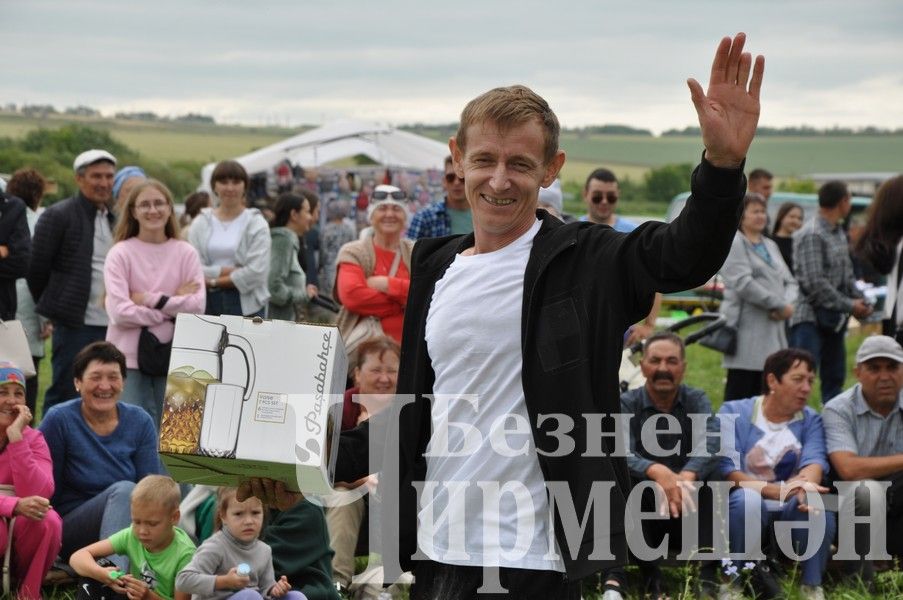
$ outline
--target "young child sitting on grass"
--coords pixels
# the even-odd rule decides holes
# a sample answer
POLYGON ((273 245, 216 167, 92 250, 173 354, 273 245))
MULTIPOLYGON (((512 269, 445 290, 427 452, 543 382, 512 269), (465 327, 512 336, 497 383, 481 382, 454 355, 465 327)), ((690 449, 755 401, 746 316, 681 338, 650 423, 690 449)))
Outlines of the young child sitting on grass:
POLYGON ((236 488, 221 488, 218 493, 218 508, 216 518, 218 531, 202 543, 191 562, 179 573, 176 582, 176 590, 192 594, 192 600, 260 600, 264 598, 284 598, 288 600, 307 600, 302 592, 291 590, 291 586, 284 575, 277 582, 274 575, 271 548, 258 539, 263 525, 264 508, 259 499, 253 497, 243 502, 236 501, 236 488))
POLYGON ((129 600, 188 600, 189 596, 175 590, 176 575, 191 560, 196 548, 185 532, 175 526, 179 519, 180 489, 170 477, 149 474, 135 486, 131 496, 131 526, 73 553, 69 564, 80 575, 91 580, 80 582, 77 600, 110 600, 114 593, 129 600), (97 559, 115 554, 127 555, 130 563, 130 573, 122 574, 112 562, 106 561, 103 566, 97 559))

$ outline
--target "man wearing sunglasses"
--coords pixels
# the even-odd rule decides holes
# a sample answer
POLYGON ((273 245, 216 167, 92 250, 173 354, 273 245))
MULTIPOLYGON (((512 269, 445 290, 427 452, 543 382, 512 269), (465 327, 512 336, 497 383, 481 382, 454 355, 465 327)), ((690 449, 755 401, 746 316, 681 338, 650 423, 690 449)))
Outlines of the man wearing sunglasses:
POLYGON ((615 213, 616 205, 619 199, 619 188, 617 178, 613 172, 605 168, 598 168, 589 175, 586 181, 583 194, 583 198, 587 208, 587 216, 582 219, 593 223, 606 224, 618 231, 628 233, 636 229, 637 224, 627 219, 622 218, 615 213))
POLYGON ((456 234, 465 234, 473 231, 473 226, 470 208, 465 195, 464 180, 457 176, 453 168, 452 157, 448 155, 445 160, 445 173, 442 184, 447 195, 444 200, 425 207, 416 213, 412 219, 406 235, 410 239, 416 240, 421 238, 440 237, 456 234))

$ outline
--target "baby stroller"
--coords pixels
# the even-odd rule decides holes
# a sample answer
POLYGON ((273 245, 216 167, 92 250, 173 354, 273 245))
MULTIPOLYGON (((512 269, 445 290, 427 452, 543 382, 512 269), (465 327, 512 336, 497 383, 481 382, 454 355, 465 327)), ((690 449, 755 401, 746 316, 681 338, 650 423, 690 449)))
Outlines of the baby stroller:
MULTIPOLYGON (((645 379, 639 366, 639 355, 645 342, 641 341, 623 349, 619 374, 620 388, 621 392, 642 387, 645 383, 645 379)), ((688 327, 707 322, 708 324, 698 330, 691 333, 684 338, 684 344, 689 346, 724 326, 727 319, 720 313, 705 312, 684 319, 670 325, 666 330, 676 333, 688 327)))

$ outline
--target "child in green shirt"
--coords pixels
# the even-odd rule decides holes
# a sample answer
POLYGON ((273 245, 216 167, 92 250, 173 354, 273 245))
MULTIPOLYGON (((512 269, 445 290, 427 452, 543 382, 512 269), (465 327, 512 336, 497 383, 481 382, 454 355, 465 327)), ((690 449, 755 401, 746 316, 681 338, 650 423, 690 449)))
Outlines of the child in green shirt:
MULTIPOLYGON (((189 595, 175 591, 175 579, 177 574, 191 559, 195 551, 195 546, 186 533, 174 525, 179 521, 180 490, 177 484, 169 477, 158 475, 148 475, 135 486, 131 499, 132 526, 113 534, 110 538, 96 542, 72 554, 70 564, 76 572, 131 600, 189 600, 189 595), (114 566, 101 566, 96 559, 114 554, 126 555, 130 562, 130 573, 123 574, 114 566)), ((79 600, 111 595, 88 582, 79 586, 79 600)))

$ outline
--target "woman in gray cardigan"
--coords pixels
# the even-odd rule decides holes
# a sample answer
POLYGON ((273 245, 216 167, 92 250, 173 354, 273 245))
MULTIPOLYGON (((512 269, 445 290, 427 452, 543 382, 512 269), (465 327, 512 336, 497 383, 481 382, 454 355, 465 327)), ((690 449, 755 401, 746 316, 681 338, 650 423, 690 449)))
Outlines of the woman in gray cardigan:
POLYGON ((211 186, 218 201, 215 208, 206 208, 195 218, 189 231, 189 241, 197 250, 202 264, 207 292, 205 313, 209 315, 224 315, 265 316, 269 295, 268 281, 271 243, 269 227, 259 210, 246 207, 246 195, 249 183, 248 174, 239 162, 229 160, 218 163, 211 176, 211 186))
POLYGON ((313 222, 309 200, 297 194, 285 193, 278 198, 274 207, 275 214, 271 230, 271 261, 268 282, 270 296, 268 315, 269 319, 278 319, 292 321, 296 321, 296 306, 308 300, 306 288, 306 276, 299 263, 298 255, 301 247, 299 238, 308 232, 313 222))
POLYGON ((732 356, 723 356, 723 367, 728 369, 724 400, 747 398, 763 393, 762 372, 765 358, 776 351, 787 347, 785 321, 793 314, 793 303, 798 291, 798 285, 783 260, 778 246, 764 235, 767 218, 765 199, 757 194, 746 194, 743 205, 743 216, 729 254, 721 270, 725 285, 724 299, 720 309, 729 324, 737 328, 737 352, 732 356))

